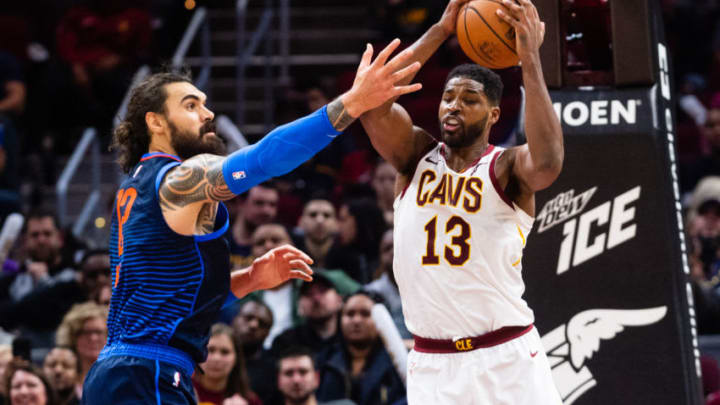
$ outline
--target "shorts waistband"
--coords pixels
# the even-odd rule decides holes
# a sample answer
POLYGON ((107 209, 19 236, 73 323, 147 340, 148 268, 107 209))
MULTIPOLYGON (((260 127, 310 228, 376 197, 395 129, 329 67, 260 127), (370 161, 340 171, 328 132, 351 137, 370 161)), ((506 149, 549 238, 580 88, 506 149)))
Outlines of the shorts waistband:
POLYGON ((448 340, 432 339, 414 336, 414 346, 413 350, 424 353, 454 353, 472 351, 481 348, 486 348, 495 346, 509 341, 519 337, 529 332, 534 328, 533 324, 526 326, 520 326, 504 327, 494 331, 475 337, 468 337, 455 340, 448 340))
POLYGON ((98 358, 98 361, 112 356, 131 356, 138 357, 165 362, 177 366, 188 377, 192 375, 194 371, 194 363, 188 354, 178 349, 166 345, 148 344, 138 344, 116 343, 103 348, 98 358))

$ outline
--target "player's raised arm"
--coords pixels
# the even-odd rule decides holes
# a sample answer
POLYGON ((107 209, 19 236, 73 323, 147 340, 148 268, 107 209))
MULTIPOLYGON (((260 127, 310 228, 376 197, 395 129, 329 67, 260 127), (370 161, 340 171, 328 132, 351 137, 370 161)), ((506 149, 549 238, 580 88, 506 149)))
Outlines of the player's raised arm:
MULTIPOLYGON (((197 155, 172 168, 162 180, 158 190, 163 213, 171 226, 185 234, 190 230, 187 217, 196 218, 205 212, 210 218, 214 217, 213 209, 201 211, 205 203, 227 200, 272 177, 283 175, 300 165, 326 146, 362 114, 383 104, 388 100, 421 89, 421 84, 397 85, 401 80, 410 75, 414 75, 420 67, 420 63, 406 64, 413 54, 412 50, 406 50, 389 60, 389 56, 399 45, 399 40, 395 40, 372 61, 373 48, 368 45, 361 59, 355 81, 351 89, 327 105, 311 114, 277 128, 272 131, 256 144, 241 149, 226 157, 208 154, 197 155)), ((200 96, 193 96, 201 105, 197 109, 205 109, 200 96)), ((208 113, 207 120, 212 120, 212 114, 208 113)))
MULTIPOLYGON (((401 173, 406 173, 414 168, 412 166, 417 156, 433 139, 421 129, 414 126, 410 117, 403 107, 396 103, 396 96, 379 107, 367 112, 361 116, 361 121, 374 147, 383 158, 389 162, 401 173)), ((408 66, 413 63, 424 64, 437 50, 443 42, 455 32, 457 16, 461 6, 469 0, 450 0, 440 20, 426 31, 421 38, 416 41, 408 49, 414 54, 401 67, 408 66)), ((404 76, 397 84, 407 84, 414 78, 415 73, 404 76)))
POLYGON ((504 9, 498 10, 498 15, 514 27, 516 32, 517 52, 521 62, 523 81, 526 96, 525 109, 525 128, 527 139, 527 144, 512 149, 510 153, 498 160, 498 166, 504 160, 511 165, 513 174, 520 182, 527 192, 534 192, 550 186, 560 174, 564 157, 564 151, 561 125, 554 111, 543 75, 539 53, 539 48, 543 41, 545 30, 534 5, 528 0, 519 0, 519 4, 508 0, 503 0, 504 9))

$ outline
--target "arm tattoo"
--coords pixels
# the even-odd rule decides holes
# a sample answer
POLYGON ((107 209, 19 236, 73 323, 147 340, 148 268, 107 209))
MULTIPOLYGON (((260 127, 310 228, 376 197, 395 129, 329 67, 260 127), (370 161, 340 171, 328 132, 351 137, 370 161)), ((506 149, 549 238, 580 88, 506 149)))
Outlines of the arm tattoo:
POLYGON ((356 119, 349 114, 346 109, 340 98, 338 98, 333 101, 329 103, 327 107, 327 111, 328 117, 334 128, 338 131, 344 131, 349 125, 353 123, 356 119))
POLYGON ((161 206, 164 211, 171 211, 178 210, 188 205, 201 201, 212 202, 229 200, 235 196, 229 189, 225 182, 222 172, 223 157, 207 154, 202 154, 189 159, 170 171, 160 187, 159 193, 161 206))
POLYGON ((217 211, 218 204, 213 202, 204 204, 199 213, 198 218, 196 224, 196 234, 204 235, 212 233, 214 231, 215 219, 217 211))

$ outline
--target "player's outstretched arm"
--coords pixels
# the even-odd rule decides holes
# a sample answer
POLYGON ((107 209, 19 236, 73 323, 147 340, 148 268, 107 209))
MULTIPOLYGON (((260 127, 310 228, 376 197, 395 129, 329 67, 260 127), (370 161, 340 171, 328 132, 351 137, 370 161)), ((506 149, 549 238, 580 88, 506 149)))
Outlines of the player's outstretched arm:
POLYGON ((236 297, 241 298, 254 291, 272 288, 281 284, 288 280, 297 278, 306 281, 312 281, 313 270, 308 266, 313 263, 312 259, 304 253, 296 248, 289 245, 284 245, 273 249, 262 256, 254 260, 251 266, 231 273, 231 290, 236 297))
MULTIPOLYGON (((539 50, 544 38, 545 26, 540 20, 537 10, 530 0, 518 0, 518 2, 503 0, 504 9, 498 10, 498 15, 513 26, 516 32, 517 51, 521 62, 524 88, 526 96, 525 109, 525 128, 527 139, 527 144, 513 149, 507 157, 512 168, 512 172, 527 192, 534 192, 550 186, 560 174, 564 157, 564 149, 561 125, 554 111, 543 75, 540 61, 539 50)), ((497 164, 502 164, 500 158, 497 164)))
POLYGON ((421 85, 396 84, 409 75, 414 75, 420 67, 419 62, 403 67, 413 55, 412 50, 406 50, 389 60, 390 54, 399 46, 399 39, 387 46, 372 62, 373 48, 368 45, 359 65, 355 81, 351 89, 327 105, 309 115, 274 129, 259 142, 237 151, 226 157, 204 154, 189 159, 169 171, 162 180, 158 190, 163 213, 169 225, 175 230, 183 234, 195 233, 195 219, 212 227, 212 220, 204 222, 201 216, 213 219, 216 207, 207 208, 204 204, 227 200, 272 177, 283 175, 300 165, 326 146, 362 114, 381 105, 391 98, 419 90, 421 85))
MULTIPOLYGON (((394 97, 385 103, 361 116, 361 121, 374 147, 383 158, 389 162, 401 173, 406 174, 412 170, 418 154, 425 149, 432 139, 424 130, 413 126, 411 118, 403 107, 395 103, 398 97, 394 97)), ((413 53, 413 57, 408 59, 401 67, 416 63, 423 65, 433 55, 446 39, 455 33, 457 15, 463 4, 470 0, 450 0, 440 20, 432 26, 416 41, 409 48, 413 53)), ((398 84, 407 84, 415 77, 414 73, 402 79, 398 84)))

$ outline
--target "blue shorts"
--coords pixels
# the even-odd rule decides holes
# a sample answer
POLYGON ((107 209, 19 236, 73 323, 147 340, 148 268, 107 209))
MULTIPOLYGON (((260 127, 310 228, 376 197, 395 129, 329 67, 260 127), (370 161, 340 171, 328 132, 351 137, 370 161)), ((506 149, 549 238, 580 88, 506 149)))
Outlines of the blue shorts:
POLYGON ((88 373, 84 383, 81 404, 91 405, 104 404, 114 404, 193 405, 197 403, 192 384, 191 377, 186 368, 180 367, 177 363, 131 355, 114 355, 106 356, 101 355, 88 373))

